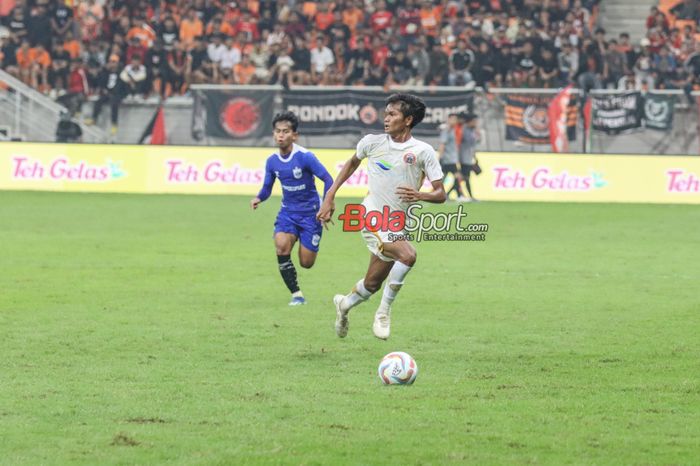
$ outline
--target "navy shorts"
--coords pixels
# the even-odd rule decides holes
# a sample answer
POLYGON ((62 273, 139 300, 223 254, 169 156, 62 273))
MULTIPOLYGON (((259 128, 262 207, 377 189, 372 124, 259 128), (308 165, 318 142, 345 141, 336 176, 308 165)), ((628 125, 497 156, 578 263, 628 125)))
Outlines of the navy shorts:
POLYGON ((304 247, 314 252, 318 252, 323 229, 322 225, 316 218, 316 212, 306 213, 293 213, 280 211, 276 219, 274 226, 274 233, 290 233, 296 235, 304 247))

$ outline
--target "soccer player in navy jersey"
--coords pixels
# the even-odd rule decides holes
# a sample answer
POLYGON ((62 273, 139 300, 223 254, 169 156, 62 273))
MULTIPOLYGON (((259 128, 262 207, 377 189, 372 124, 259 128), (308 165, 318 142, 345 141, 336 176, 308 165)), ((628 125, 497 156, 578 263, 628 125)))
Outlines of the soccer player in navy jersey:
POLYGON ((313 153, 295 143, 298 136, 298 118, 293 112, 282 112, 273 118, 273 138, 279 150, 267 159, 263 186, 258 195, 250 203, 253 211, 270 196, 275 179, 279 179, 283 195, 280 209, 274 225, 274 240, 280 273, 292 296, 289 306, 302 305, 306 302, 298 284, 296 270, 291 258, 291 252, 298 238, 300 242, 299 253, 299 261, 302 267, 310 268, 314 265, 319 248, 323 227, 315 215, 320 206, 320 198, 316 189, 314 176, 324 181, 324 196, 333 183, 333 178, 313 153))

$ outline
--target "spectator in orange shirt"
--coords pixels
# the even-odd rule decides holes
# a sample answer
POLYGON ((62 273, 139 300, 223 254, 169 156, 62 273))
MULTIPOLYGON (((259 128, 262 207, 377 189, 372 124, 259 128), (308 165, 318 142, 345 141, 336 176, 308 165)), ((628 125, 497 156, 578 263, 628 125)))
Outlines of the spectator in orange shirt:
POLYGON ((31 80, 32 58, 30 45, 28 39, 22 39, 20 47, 16 50, 16 60, 19 71, 19 77, 26 85, 31 85, 31 80))
POLYGON ((421 27, 426 34, 434 37, 437 36, 441 22, 441 8, 433 5, 432 1, 426 0, 422 3, 420 14, 421 27))
POLYGON ((76 40, 71 32, 67 32, 65 36, 64 43, 64 49, 69 53, 71 58, 77 58, 81 55, 82 49, 80 42, 76 40))
POLYGON ((202 22, 197 15, 196 10, 190 8, 187 12, 186 18, 182 20, 180 27, 180 41, 188 50, 192 48, 194 44, 195 37, 202 36, 204 31, 203 23, 202 22))
POLYGON ((316 14, 318 10, 318 2, 314 1, 305 1, 302 6, 302 12, 310 22, 313 19, 316 14))
POLYGON ((147 48, 152 45, 156 37, 154 30, 140 17, 135 17, 132 26, 129 30, 126 36, 126 39, 129 40, 133 38, 137 38, 140 42, 142 46, 147 48))
POLYGON ((363 6, 361 0, 356 1, 352 7, 347 9, 343 10, 342 15, 342 19, 344 24, 346 24, 351 31, 354 36, 358 25, 364 21, 364 12, 362 8, 363 6))
POLYGON ((226 6, 223 16, 223 21, 231 24, 235 24, 239 20, 241 16, 241 11, 238 7, 238 4, 235 2, 229 2, 226 6))
POLYGON ((234 67, 234 75, 236 83, 241 84, 250 84, 253 79, 256 69, 250 60, 249 55, 243 55, 241 62, 237 63, 234 67))
POLYGON ((231 24, 223 21, 223 15, 218 12, 208 24, 205 31, 207 36, 211 36, 217 34, 221 34, 232 37, 235 35, 235 31, 231 24))
POLYGON ((40 42, 37 46, 29 50, 29 53, 31 65, 31 86, 43 92, 48 90, 48 73, 51 62, 51 58, 48 52, 40 42))
POLYGON ((322 31, 327 30, 334 21, 334 15, 332 11, 330 11, 328 4, 324 3, 320 3, 318 6, 318 10, 315 16, 315 23, 318 29, 322 31))
POLYGON ((82 41, 90 41, 94 40, 98 37, 105 14, 103 6, 94 0, 88 0, 85 2, 81 2, 78 7, 78 19, 81 25, 82 41))

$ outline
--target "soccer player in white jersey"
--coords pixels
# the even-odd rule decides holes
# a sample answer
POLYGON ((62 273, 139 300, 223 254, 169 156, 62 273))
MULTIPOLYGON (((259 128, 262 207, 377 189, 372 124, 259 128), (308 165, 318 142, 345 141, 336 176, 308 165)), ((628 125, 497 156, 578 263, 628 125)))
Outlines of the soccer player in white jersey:
MULTIPOLYGON (((345 164, 327 193, 317 215, 318 219, 324 223, 330 221, 334 211, 334 197, 339 188, 356 170, 364 158, 368 159, 369 192, 363 203, 367 211, 381 211, 385 205, 393 212, 398 211, 405 212, 410 204, 420 201, 435 203, 445 203, 446 195, 442 181, 443 173, 434 149, 428 144, 412 137, 411 130, 424 119, 426 107, 422 100, 415 96, 407 94, 393 94, 386 101, 384 124, 385 134, 367 135, 359 141, 356 152, 345 164), (426 176, 433 188, 431 192, 419 192, 426 176)), ((333 300, 336 308, 335 331, 340 338, 346 337, 349 328, 348 315, 351 308, 365 301, 381 288, 383 282, 388 278, 384 287, 380 304, 375 314, 373 333, 377 338, 386 339, 390 336, 391 306, 407 275, 416 262, 416 251, 412 244, 405 240, 391 240, 387 231, 370 231, 364 228, 361 233, 371 253, 369 266, 365 277, 359 280, 348 295, 336 295, 333 300)))

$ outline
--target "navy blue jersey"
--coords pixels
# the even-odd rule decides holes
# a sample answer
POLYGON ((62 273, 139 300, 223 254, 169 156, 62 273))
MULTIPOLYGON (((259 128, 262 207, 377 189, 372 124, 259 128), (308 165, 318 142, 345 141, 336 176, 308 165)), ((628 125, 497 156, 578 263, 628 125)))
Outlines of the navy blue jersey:
POLYGON ((273 154, 267 159, 264 183, 258 197, 262 201, 266 200, 270 195, 275 179, 279 179, 283 194, 281 210, 289 212, 317 212, 320 206, 319 197, 314 180, 314 176, 324 181, 324 196, 334 181, 326 169, 320 162, 313 153, 302 147, 294 144, 291 153, 286 157, 282 157, 277 153, 273 154))

